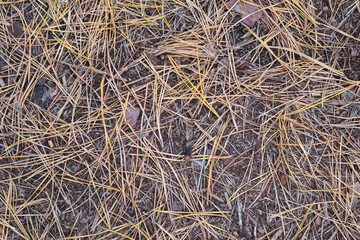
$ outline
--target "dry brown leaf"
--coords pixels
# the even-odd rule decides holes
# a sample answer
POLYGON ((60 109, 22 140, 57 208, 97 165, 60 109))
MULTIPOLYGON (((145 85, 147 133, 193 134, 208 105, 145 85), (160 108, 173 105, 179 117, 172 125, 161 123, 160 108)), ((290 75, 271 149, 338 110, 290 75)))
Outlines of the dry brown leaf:
POLYGON ((242 17, 246 17, 243 21, 244 23, 250 27, 253 27, 257 21, 261 18, 263 14, 258 7, 248 3, 246 2, 253 2, 249 0, 245 2, 246 1, 238 0, 229 0, 231 1, 227 2, 227 7, 230 8, 235 11, 242 14, 242 17))
POLYGON ((280 181, 280 182, 284 187, 287 182, 287 175, 281 172, 278 173, 278 174, 280 181))
POLYGON ((121 90, 122 85, 123 84, 119 81, 116 85, 119 91, 120 90, 121 90))
POLYGON ((140 114, 140 108, 138 107, 130 107, 126 110, 125 115, 125 122, 130 125, 131 125, 131 126, 135 124, 140 114))

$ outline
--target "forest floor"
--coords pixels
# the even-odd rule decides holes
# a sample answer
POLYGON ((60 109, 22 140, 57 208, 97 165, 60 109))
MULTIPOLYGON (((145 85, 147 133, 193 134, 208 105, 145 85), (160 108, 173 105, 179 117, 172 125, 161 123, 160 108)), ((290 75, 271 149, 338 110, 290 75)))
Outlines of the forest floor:
POLYGON ((257 0, 240 3, 212 0, 21 0, 0 2, 0 239, 9 239, 296 239, 360 239, 360 81, 360 1, 327 0, 321 1, 290 0, 276 1, 257 0), (258 19, 244 18, 257 15, 258 19))

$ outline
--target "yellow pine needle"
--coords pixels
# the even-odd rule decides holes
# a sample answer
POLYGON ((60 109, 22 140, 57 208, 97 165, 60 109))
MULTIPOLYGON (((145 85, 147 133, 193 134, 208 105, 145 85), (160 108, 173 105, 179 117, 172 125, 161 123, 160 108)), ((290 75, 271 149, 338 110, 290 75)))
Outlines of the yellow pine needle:
POLYGON ((289 172, 293 181, 296 182, 296 180, 291 169, 289 162, 288 162, 284 152, 283 141, 284 141, 283 137, 283 133, 288 140, 288 138, 286 128, 283 120, 279 116, 278 122, 279 120, 279 128, 281 132, 279 133, 280 141, 280 152, 282 157, 289 172))
POLYGON ((169 29, 170 31, 172 30, 171 26, 168 22, 165 15, 164 14, 164 5, 162 5, 158 6, 156 3, 156 1, 154 1, 155 7, 158 13, 162 15, 162 18, 165 24, 169 29), (161 13, 159 9, 159 7, 161 9, 161 13))
POLYGON ((87 180, 79 178, 79 177, 74 176, 67 173, 63 173, 62 179, 72 182, 76 183, 81 184, 87 185, 96 188, 101 188, 110 190, 118 192, 118 191, 122 191, 121 190, 104 184, 103 184, 92 181, 91 182, 87 180))
POLYGON ((178 215, 180 216, 171 219, 176 220, 183 218, 189 218, 195 216, 211 216, 222 217, 226 218, 226 214, 231 213, 228 211, 210 212, 190 212, 192 213, 187 212, 183 212, 167 211, 156 211, 159 212, 167 214, 178 215))
POLYGON ((315 203, 315 200, 309 207, 305 215, 304 216, 302 221, 298 229, 298 230, 295 235, 292 239, 297 239, 297 237, 300 233, 302 230, 302 228, 308 215, 309 215, 310 211, 315 203))
MULTIPOLYGON (((92 198, 90 198, 90 200, 93 204, 99 216, 103 222, 109 228, 111 228, 111 225, 109 215, 107 208, 108 207, 105 203, 105 206, 103 202, 101 199, 97 190, 94 190, 95 194, 97 197, 99 201, 100 208, 101 208, 105 216, 103 218, 103 216, 96 204, 92 198)), ((85 164, 89 174, 90 180, 92 182, 93 186, 95 186, 93 173, 92 172, 87 162, 85 162, 85 164)), ((109 171, 110 172, 110 168, 109 171)), ((110 173, 108 174, 110 175, 110 173)))
POLYGON ((337 75, 341 77, 345 77, 344 73, 343 72, 331 67, 331 66, 328 65, 307 55, 305 54, 290 48, 281 47, 277 47, 275 46, 270 48, 275 49, 277 49, 282 50, 296 54, 300 56, 301 57, 305 58, 314 63, 324 68, 337 75))
POLYGON ((211 184, 213 168, 215 160, 215 158, 214 156, 218 149, 223 135, 226 128, 230 120, 230 118, 228 118, 226 122, 223 124, 221 129, 219 132, 219 137, 218 137, 214 148, 212 152, 213 153, 211 156, 209 172, 208 182, 207 193, 207 200, 209 201, 211 190, 211 184))
POLYGON ((18 212, 20 211, 16 211, 16 206, 13 206, 14 202, 13 203, 14 195, 13 191, 17 191, 16 190, 14 183, 12 179, 10 179, 9 188, 7 195, 5 192, 5 196, 0 195, 0 202, 4 202, 3 203, 5 206, 5 214, 10 216, 9 217, 14 217, 14 221, 22 233, 23 234, 28 238, 30 237, 28 233, 22 223, 18 216, 18 212), (6 196, 7 198, 5 199, 4 197, 6 196))
MULTIPOLYGON (((127 225, 130 226, 134 227, 137 231, 147 239, 150 239, 141 229, 139 226, 143 222, 140 222, 135 224, 126 218, 114 212, 111 212, 111 214, 115 215, 120 218, 124 221, 127 222, 127 225)), ((112 229, 117 230, 121 228, 122 228, 122 226, 118 226, 112 229)), ((124 223, 123 225, 125 225, 124 223)))
POLYGON ((287 2, 297 10, 307 19, 314 25, 317 26, 318 23, 310 17, 302 7, 297 3, 296 4, 296 0, 286 0, 286 2, 287 2))
POLYGON ((265 47, 278 62, 286 68, 289 72, 293 73, 296 77, 301 78, 301 77, 290 68, 287 63, 286 63, 278 57, 268 45, 253 31, 245 24, 243 24, 248 31, 265 47))
POLYGON ((103 234, 105 232, 97 232, 93 234, 82 235, 78 236, 67 237, 63 238, 64 240, 73 239, 79 239, 86 238, 88 239, 93 237, 96 236, 103 234))
POLYGON ((105 103, 104 102, 104 84, 106 77, 105 75, 104 75, 101 81, 100 87, 101 97, 101 113, 102 121, 104 129, 106 144, 104 148, 104 153, 107 152, 107 156, 106 160, 108 164, 109 172, 109 182, 111 182, 111 173, 110 168, 111 170, 110 157, 110 152, 113 157, 114 161, 116 159, 114 153, 112 144, 109 137, 107 129, 105 120, 104 107, 105 103))
POLYGON ((135 12, 128 9, 123 9, 123 11, 135 16, 136 16, 142 19, 129 19, 124 21, 123 23, 127 23, 128 27, 130 22, 130 25, 138 25, 145 26, 147 25, 154 26, 159 24, 155 21, 162 19, 163 18, 162 16, 146 17, 143 16, 135 12))
POLYGON ((110 230, 112 229, 107 229, 102 227, 103 230, 116 234, 127 239, 135 240, 135 239, 123 234, 118 232, 119 231, 110 230))
MULTIPOLYGON (((270 215, 270 219, 272 219, 283 216, 284 215, 297 210, 311 206, 311 207, 316 203, 314 202, 309 204, 308 204, 295 207, 287 210, 281 211, 281 212, 270 215)), ((336 201, 325 201, 323 202, 319 202, 315 204, 331 204, 335 202, 336 201)))
POLYGON ((2 87, 0 87, 0 94, 1 94, 14 88, 15 88, 16 84, 12 84, 2 87))
POLYGON ((29 0, 17 0, 19 1, 9 2, 0 2, 0 4, 6 5, 7 4, 13 4, 27 1, 29 0))
POLYGON ((267 180, 271 173, 269 172, 271 171, 267 171, 267 172, 249 181, 241 186, 232 194, 227 203, 228 204, 229 204, 233 201, 239 197, 252 189, 253 189, 266 180, 267 180), (257 180, 258 180, 259 180, 256 184, 243 192, 237 194, 243 187, 257 180))
POLYGON ((87 60, 91 60, 98 61, 98 59, 90 58, 80 53, 81 51, 67 42, 60 39, 61 38, 55 37, 54 37, 56 41, 62 45, 70 51, 79 56, 87 60))
POLYGON ((308 106, 306 106, 302 108, 292 112, 286 114, 286 116, 289 116, 303 112, 317 106, 318 105, 323 103, 345 92, 353 88, 358 85, 351 85, 347 87, 331 96, 321 99, 318 101, 308 106))
POLYGON ((177 64, 171 56, 168 56, 169 59, 175 70, 178 75, 196 96, 199 96, 199 100, 210 110, 214 113, 215 116, 220 117, 216 111, 205 98, 203 94, 199 91, 189 79, 181 70, 177 64))

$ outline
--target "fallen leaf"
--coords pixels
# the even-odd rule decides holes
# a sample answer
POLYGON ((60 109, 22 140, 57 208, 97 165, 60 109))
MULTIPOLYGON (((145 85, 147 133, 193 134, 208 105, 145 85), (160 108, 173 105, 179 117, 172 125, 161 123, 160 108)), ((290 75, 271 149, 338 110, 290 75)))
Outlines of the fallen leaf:
POLYGON ((279 238, 281 235, 283 231, 283 230, 281 227, 280 229, 276 231, 274 235, 272 236, 271 240, 275 240, 279 239, 279 238))
POLYGON ((173 202, 171 206, 172 211, 184 211, 185 209, 185 207, 183 203, 177 200, 173 202))
POLYGON ((131 126, 135 124, 140 114, 140 108, 136 107, 131 107, 127 109, 125 113, 125 122, 130 125, 131 125, 131 126))
POLYGON ((51 93, 49 94, 51 95, 49 95, 51 99, 53 99, 57 93, 58 92, 58 88, 57 88, 51 93))
POLYGON ((242 230, 243 230, 243 234, 246 239, 252 239, 253 237, 253 230, 251 225, 249 224, 245 224, 242 230))
POLYGON ((249 0, 245 2, 241 0, 229 0, 231 1, 227 2, 227 7, 230 8, 235 11, 242 14, 242 17, 246 17, 243 21, 244 23, 250 27, 253 27, 257 21, 261 18, 263 14, 262 11, 259 11, 260 9, 252 4, 246 3, 251 1, 249 0))
POLYGON ((257 229, 259 237, 261 237, 265 235, 266 231, 265 232, 265 227, 260 227, 259 229, 258 227, 258 231, 257 229))
POLYGON ((287 182, 287 175, 281 172, 278 173, 278 174, 280 181, 280 182, 284 187, 287 182))
POLYGON ((282 226, 282 222, 279 220, 275 222, 275 227, 278 228, 282 226))
POLYGON ((14 21, 12 25, 8 27, 10 33, 16 38, 20 38, 22 36, 23 32, 23 26, 22 22, 16 21, 14 21))

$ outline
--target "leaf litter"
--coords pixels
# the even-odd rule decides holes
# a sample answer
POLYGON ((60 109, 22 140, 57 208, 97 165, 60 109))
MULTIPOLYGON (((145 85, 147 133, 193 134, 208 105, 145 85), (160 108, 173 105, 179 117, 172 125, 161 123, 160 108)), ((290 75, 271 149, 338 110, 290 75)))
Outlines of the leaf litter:
POLYGON ((261 18, 263 14, 261 10, 251 2, 251 5, 249 2, 251 1, 231 0, 227 3, 227 7, 237 12, 242 14, 242 17, 244 17, 243 22, 250 27, 253 27, 257 21, 261 18))
POLYGON ((125 113, 125 122, 131 126, 132 126, 136 123, 138 118, 140 114, 140 108, 138 107, 131 107, 127 109, 125 113))

